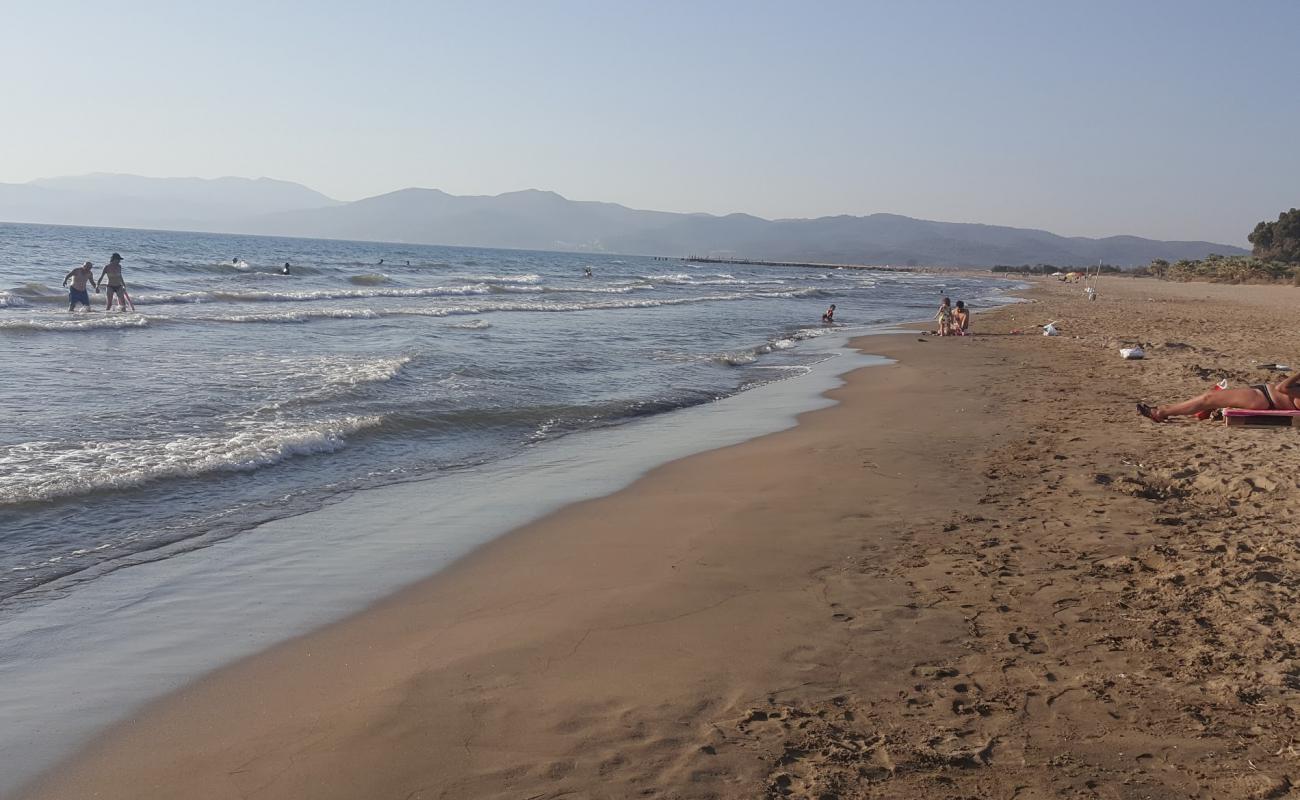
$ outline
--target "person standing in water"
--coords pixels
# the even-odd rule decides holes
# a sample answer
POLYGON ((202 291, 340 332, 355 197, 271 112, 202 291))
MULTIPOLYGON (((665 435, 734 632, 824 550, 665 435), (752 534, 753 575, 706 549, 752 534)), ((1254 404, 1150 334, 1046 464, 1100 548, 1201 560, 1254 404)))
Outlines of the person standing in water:
POLYGON ((88 313, 91 309, 87 288, 88 284, 94 285, 98 293, 98 286, 94 280, 92 261, 86 261, 81 267, 75 268, 66 275, 62 285, 67 286, 71 280, 72 285, 69 290, 69 311, 73 312, 78 304, 84 305, 88 313))
POLYGON ((281 274, 286 275, 290 275, 291 273, 290 266, 290 262, 285 262, 281 274))
POLYGON ((127 301, 126 286, 122 274, 121 266, 122 258, 119 253, 113 253, 108 264, 103 268, 99 280, 101 287, 107 280, 107 300, 106 311, 111 311, 115 294, 117 296, 120 310, 124 313, 127 309, 127 301))
POLYGON ((827 310, 822 316, 822 322, 828 324, 833 324, 834 320, 834 315, 836 308, 836 304, 831 304, 827 310))

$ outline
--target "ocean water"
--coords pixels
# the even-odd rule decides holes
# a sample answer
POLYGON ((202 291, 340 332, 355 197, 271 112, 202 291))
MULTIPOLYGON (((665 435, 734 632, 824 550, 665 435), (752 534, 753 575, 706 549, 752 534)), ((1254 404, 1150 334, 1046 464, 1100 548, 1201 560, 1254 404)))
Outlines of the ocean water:
POLYGON ((985 279, 874 271, 703 265, 648 258, 86 228, 0 224, 0 616, 72 593, 116 570, 236 538, 263 522, 308 512, 352 490, 448 475, 503 459, 572 434, 705 403, 801 373, 824 354, 801 345, 824 334, 931 315, 942 291, 978 306, 993 299, 1003 285, 985 279), (91 259, 98 272, 113 251, 120 252, 135 312, 105 312, 103 295, 92 295, 94 312, 69 313, 61 281, 69 269, 91 259), (821 326, 820 313, 833 301, 841 325, 821 326))

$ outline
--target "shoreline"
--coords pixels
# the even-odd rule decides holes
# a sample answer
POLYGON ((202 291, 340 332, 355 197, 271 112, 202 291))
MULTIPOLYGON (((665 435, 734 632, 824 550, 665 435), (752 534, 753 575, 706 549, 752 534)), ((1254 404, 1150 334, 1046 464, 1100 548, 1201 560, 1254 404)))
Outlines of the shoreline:
MULTIPOLYGON (((276 661, 299 648, 315 650, 317 637, 333 637, 338 631, 374 627, 375 615, 391 615, 402 616, 407 603, 427 604, 427 599, 418 599, 422 592, 432 592, 439 597, 450 600, 448 596, 463 591, 471 597, 475 594, 464 585, 466 575, 475 576, 469 581, 474 584, 507 581, 523 577, 518 574, 521 561, 532 562, 535 558, 520 558, 510 553, 521 546, 533 556, 531 542, 539 538, 561 536, 576 523, 570 517, 590 514, 592 508, 608 503, 621 503, 625 497, 639 495, 642 484, 661 482, 660 473, 672 473, 682 465, 702 459, 734 457, 733 453, 751 446, 766 447, 765 443, 806 427, 810 418, 843 407, 841 402, 829 408, 800 415, 797 427, 781 433, 770 434, 738 444, 731 445, 673 461, 652 470, 628 487, 601 498, 584 501, 568 506, 538 521, 517 529, 478 548, 445 570, 350 618, 321 630, 276 646, 269 651, 251 657, 219 671, 146 708, 141 716, 155 719, 158 714, 167 715, 175 702, 186 704, 195 692, 204 693, 208 687, 234 680, 236 684, 246 684, 250 677, 241 673, 247 669, 257 669, 256 664, 276 661), (456 587, 452 589, 439 588, 449 584, 456 587), (538 527, 547 532, 538 534, 538 527), (505 551, 505 556, 496 555, 505 551)), ((908 351, 908 339, 915 338, 911 333, 881 336, 859 337, 852 342, 859 349, 867 342, 872 351, 908 351)), ((865 380, 862 373, 873 374, 881 369, 892 370, 899 365, 872 368, 858 368, 842 377, 849 385, 826 393, 833 400, 853 386, 861 393, 865 380)), ((732 483, 726 492, 732 504, 746 502, 754 496, 762 496, 768 493, 732 483)), ((97 738, 98 743, 111 742, 124 732, 139 731, 133 720, 114 727, 104 736, 97 738)), ((96 761, 97 743, 92 743, 86 752, 73 762, 96 761)), ((597 538, 604 534, 593 535, 589 529, 588 539, 576 547, 580 550, 598 547, 597 538)), ((448 607, 440 613, 453 616, 468 611, 463 605, 448 602, 448 607)), ((515 598, 506 601, 506 605, 532 602, 549 595, 545 591, 526 600, 515 598)), ((650 600, 663 587, 657 587, 646 596, 640 592, 633 592, 642 601, 650 600)), ((669 477, 667 492, 671 494, 679 478, 669 477)), ((769 491, 778 492, 785 479, 780 477, 769 491)), ((270 689, 268 694, 279 697, 287 688, 270 689)), ((258 676, 270 678, 282 671, 278 665, 268 674, 258 676)), ((723 499, 719 494, 709 494, 709 502, 716 502, 723 499)), ((716 607, 722 607, 730 601, 726 598, 717 598, 716 607)), ((482 602, 497 606, 502 600, 496 598, 482 602)), ((641 546, 624 540, 619 547, 641 546)), ((711 590, 698 589, 703 594, 713 600, 711 590)), ((907 409, 909 401, 897 407, 900 413, 907 409)), ((595 531, 604 531, 603 526, 597 521, 595 531)), ((815 474, 814 464, 809 464, 809 474, 815 474)), ((671 576, 676 567, 670 565, 670 571, 665 577, 671 576)), ((911 344, 910 350, 921 348, 920 344, 911 344)), ((609 578, 602 569, 602 582, 609 578)), ((64 769, 58 768, 54 774, 64 774, 64 769)), ((218 705, 226 705, 228 699, 222 699, 218 705)), ((552 569, 562 569, 560 565, 553 565, 552 569)), ((574 558, 578 557, 576 550, 571 552, 574 558)), ((965 343, 972 344, 978 340, 972 339, 965 343)), ((587 644, 585 635, 581 644, 587 644)), ((365 650, 370 651, 372 647, 366 645, 365 650)), ((716 605, 706 600, 706 605, 716 605)), ((599 518, 605 512, 597 512, 599 518)), ((154 728, 153 722, 146 727, 154 728)), ((554 661, 555 655, 547 657, 554 661)), ((625 598, 622 602, 632 602, 625 598)), ((577 642, 572 649, 577 650, 577 642)))
POLYGON ((1266 336, 1291 299, 1273 288, 1103 283, 1098 303, 1085 303, 1073 287, 1034 286, 1034 302, 976 316, 977 337, 947 341, 907 334, 869 339, 869 348, 897 363, 848 374, 831 407, 800 415, 798 427, 667 463, 614 494, 570 506, 481 547, 446 571, 347 619, 224 669, 147 708, 30 788, 26 797, 501 797, 621 796, 724 797, 1143 796, 1283 797, 1298 777, 1291 729, 1300 708, 1300 641, 1288 611, 1300 597, 1300 554, 1290 535, 1300 503, 1300 449, 1286 430, 1242 431, 1209 424, 1152 425, 1135 417, 1133 399, 1165 400, 1203 390, 1219 375, 1243 382, 1260 378, 1255 366, 1300 350, 1300 331, 1266 336), (1005 335, 1056 318, 1060 337, 1005 335), (1142 342, 1147 361, 1122 362, 1116 348, 1142 342))
MULTIPOLYGON (((608 428, 571 434, 505 460, 430 479, 403 482, 352 493, 317 510, 262 523, 245 538, 233 537, 169 558, 108 573, 89 586, 22 611, 0 623, 0 632, 25 659, 0 665, 7 689, 0 692, 0 703, 9 706, 10 736, 0 736, 0 760, 23 765, 58 763, 113 725, 163 696, 211 672, 316 629, 346 619, 410 585, 424 580, 493 538, 570 504, 615 492, 652 467, 716 446, 724 446, 794 425, 797 412, 827 405, 821 390, 838 384, 843 371, 884 362, 848 349, 843 335, 818 337, 803 346, 822 358, 803 373, 709 403, 608 428), (51 632, 72 629, 85 652, 74 658, 51 632), (73 724, 56 727, 47 722, 50 697, 64 697, 62 716, 73 724), (486 507, 486 488, 495 481, 511 485, 516 490, 486 507), (24 729, 54 730, 42 737, 18 736, 24 729), (137 668, 142 659, 160 662, 147 674, 137 668), (438 498, 422 487, 437 486, 438 498)), ((15 790, 14 777, 32 768, 0 774, 0 797, 15 790)))

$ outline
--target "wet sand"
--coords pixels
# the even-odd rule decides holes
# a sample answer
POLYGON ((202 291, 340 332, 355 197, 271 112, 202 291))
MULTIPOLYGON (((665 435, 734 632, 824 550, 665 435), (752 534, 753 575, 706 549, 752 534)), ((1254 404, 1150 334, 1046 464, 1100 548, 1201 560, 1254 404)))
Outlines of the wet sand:
POLYGON ((1290 287, 1231 287, 1108 279, 1093 304, 1074 285, 1035 283, 1034 302, 975 317, 979 336, 956 340, 904 335, 863 339, 860 345, 900 363, 852 372, 832 408, 806 414, 795 429, 667 464, 615 495, 572 506, 481 548, 455 567, 339 624, 221 670, 116 727, 27 793, 39 798, 437 798, 1282 797, 1300 777, 1300 754, 1291 740, 1300 703, 1300 633, 1291 619, 1300 567, 1294 512, 1300 509, 1300 439, 1292 429, 1242 431, 1211 422, 1153 425, 1133 413, 1133 402, 1179 400, 1225 376, 1238 383, 1269 379, 1256 362, 1300 361, 1300 331, 1273 330, 1298 292, 1290 287), (1060 338, 1008 333, 1057 319, 1060 338), (1147 347, 1148 361, 1122 362, 1116 350, 1134 342, 1147 347))

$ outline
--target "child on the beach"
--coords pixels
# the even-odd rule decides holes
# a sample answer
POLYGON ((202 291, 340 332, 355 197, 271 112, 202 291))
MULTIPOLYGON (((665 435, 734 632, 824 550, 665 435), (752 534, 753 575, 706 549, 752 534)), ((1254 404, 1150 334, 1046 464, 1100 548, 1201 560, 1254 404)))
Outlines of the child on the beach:
POLYGON ((965 308, 964 301, 958 300, 953 311, 953 318, 952 327, 955 335, 965 336, 969 334, 970 316, 969 309, 965 308))
POLYGON ((950 298, 945 296, 936 315, 939 324, 937 333, 941 336, 948 336, 953 334, 953 316, 950 298))

